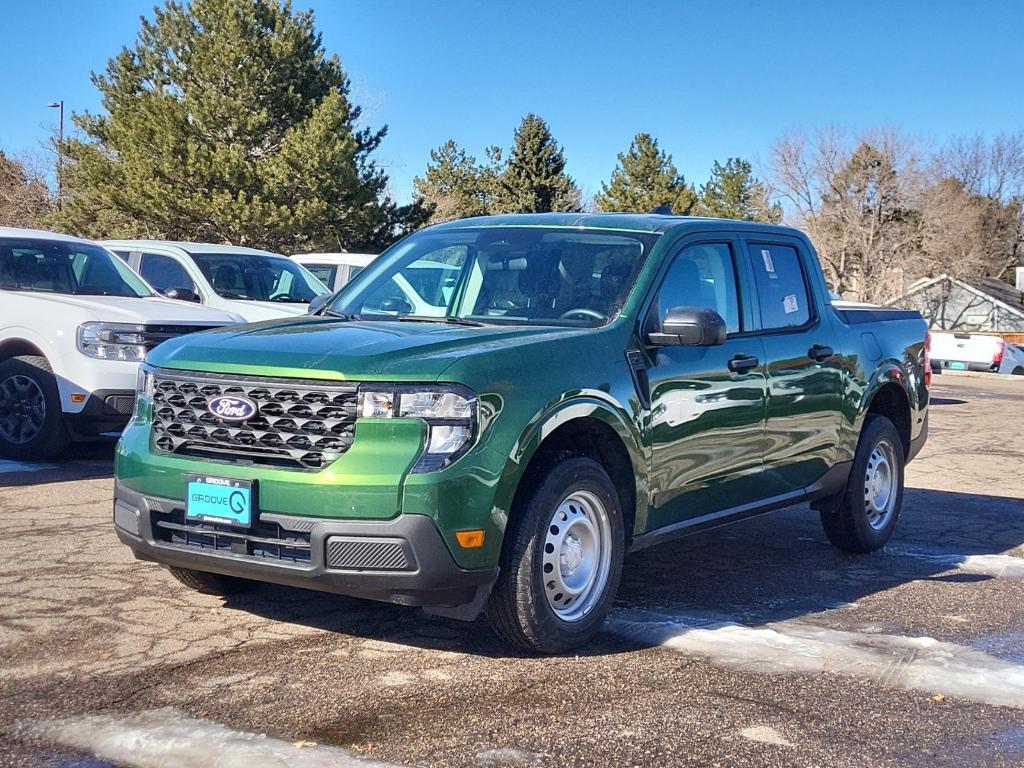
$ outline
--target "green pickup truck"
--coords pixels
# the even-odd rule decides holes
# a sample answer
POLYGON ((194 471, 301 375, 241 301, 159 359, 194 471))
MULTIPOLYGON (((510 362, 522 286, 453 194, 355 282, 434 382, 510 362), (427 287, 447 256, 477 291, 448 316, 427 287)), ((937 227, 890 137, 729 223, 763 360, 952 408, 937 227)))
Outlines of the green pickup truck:
POLYGON ((532 652, 562 652, 594 636, 615 598, 626 552, 793 504, 811 502, 833 544, 849 552, 870 552, 886 543, 899 517, 905 467, 926 441, 929 368, 926 325, 919 313, 832 302, 809 239, 790 227, 650 214, 542 214, 475 218, 429 227, 397 243, 333 297, 314 302, 306 316, 213 330, 166 342, 150 353, 140 373, 136 411, 117 448, 114 519, 117 535, 142 559, 164 564, 182 582, 202 592, 225 594, 266 581, 421 607, 431 613, 471 620, 484 609, 498 635, 532 652))

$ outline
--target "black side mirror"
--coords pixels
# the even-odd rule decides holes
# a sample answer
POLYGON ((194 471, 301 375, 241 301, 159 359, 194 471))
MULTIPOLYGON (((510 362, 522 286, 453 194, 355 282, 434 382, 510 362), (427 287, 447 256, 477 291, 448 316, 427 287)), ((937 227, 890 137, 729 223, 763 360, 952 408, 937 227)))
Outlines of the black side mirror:
POLYGON ((194 302, 200 302, 200 298, 196 292, 190 288, 169 288, 163 292, 167 298, 178 300, 194 302))
POLYGON ((333 294, 329 293, 324 293, 316 296, 309 303, 307 311, 310 314, 314 314, 324 307, 333 294))
POLYGON ((394 297, 390 297, 383 300, 379 306, 380 310, 386 312, 393 312, 400 315, 410 314, 414 308, 409 302, 401 298, 394 297))
POLYGON ((667 312, 660 331, 648 333, 649 342, 655 346, 717 346, 725 343, 727 334, 725 320, 714 310, 709 308, 673 307, 667 312))

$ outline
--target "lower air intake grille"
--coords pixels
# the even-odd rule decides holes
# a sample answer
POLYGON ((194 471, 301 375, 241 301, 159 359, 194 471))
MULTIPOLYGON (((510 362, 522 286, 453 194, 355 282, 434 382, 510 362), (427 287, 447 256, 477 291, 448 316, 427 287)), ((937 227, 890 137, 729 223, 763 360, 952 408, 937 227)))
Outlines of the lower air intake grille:
POLYGON ((310 533, 288 529, 275 522, 259 520, 252 529, 243 530, 227 525, 186 519, 183 509, 176 509, 170 512, 152 512, 152 528, 154 538, 158 541, 207 551, 226 553, 257 559, 271 560, 299 564, 308 564, 311 560, 310 533))
POLYGON ((407 554, 403 540, 392 539, 375 539, 363 537, 330 537, 327 542, 326 548, 327 558, 327 567, 333 569, 393 571, 413 570, 411 556, 407 554))
POLYGON ((323 469, 347 451, 354 439, 358 386, 354 384, 295 379, 277 379, 156 370, 154 377, 152 444, 156 450, 179 455, 314 470, 323 469), (224 421, 209 410, 210 400, 222 396, 245 398, 256 406, 256 413, 242 421, 224 421))

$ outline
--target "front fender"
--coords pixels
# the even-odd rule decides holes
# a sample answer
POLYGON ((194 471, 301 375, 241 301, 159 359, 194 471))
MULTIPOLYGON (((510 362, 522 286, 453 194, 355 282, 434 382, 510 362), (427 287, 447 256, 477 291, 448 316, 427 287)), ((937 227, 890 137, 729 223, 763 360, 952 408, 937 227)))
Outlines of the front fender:
POLYGON ((630 459, 634 476, 636 505, 635 518, 637 526, 646 520, 649 494, 646 481, 649 458, 649 449, 642 437, 641 431, 626 409, 606 392, 595 390, 581 390, 549 404, 527 424, 509 452, 505 466, 497 485, 495 499, 495 508, 503 512, 505 522, 524 472, 546 439, 558 429, 576 420, 594 419, 610 427, 620 439, 630 459))

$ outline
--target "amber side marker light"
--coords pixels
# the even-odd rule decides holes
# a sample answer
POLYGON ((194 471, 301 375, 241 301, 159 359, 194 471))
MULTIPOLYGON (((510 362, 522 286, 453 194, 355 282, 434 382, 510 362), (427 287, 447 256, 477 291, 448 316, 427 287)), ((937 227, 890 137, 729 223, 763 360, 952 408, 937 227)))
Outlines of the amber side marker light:
POLYGON ((86 400, 86 394, 72 393, 70 398, 73 403, 84 403, 86 400))
POLYGON ((473 530, 457 531, 455 535, 460 546, 464 548, 478 548, 483 546, 484 540, 484 531, 480 529, 473 530))

